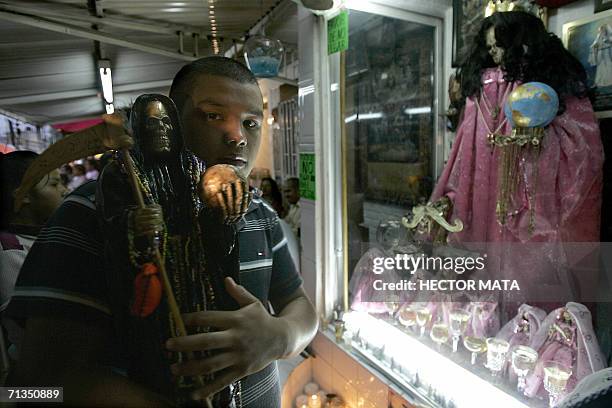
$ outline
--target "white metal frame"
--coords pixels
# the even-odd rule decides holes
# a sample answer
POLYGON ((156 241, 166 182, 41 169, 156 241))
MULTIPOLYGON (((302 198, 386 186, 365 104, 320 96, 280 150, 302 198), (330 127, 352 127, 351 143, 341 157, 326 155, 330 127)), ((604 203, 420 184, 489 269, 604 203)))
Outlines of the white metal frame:
MULTIPOLYGON (((341 142, 333 116, 332 73, 329 66, 338 71, 337 56, 327 56, 327 42, 326 21, 337 14, 338 10, 333 13, 317 18, 314 43, 315 51, 315 123, 317 127, 315 133, 315 152, 317 159, 317 192, 321 193, 317 198, 315 215, 317 236, 317 307, 320 314, 329 317, 335 305, 340 304, 343 292, 342 279, 344 250, 342 236, 342 203, 341 142), (329 182, 337 179, 341 182, 329 182)), ((386 0, 367 1, 361 0, 346 0, 346 8, 395 18, 432 26, 435 30, 435 89, 433 102, 435 123, 434 129, 433 172, 435 179, 441 174, 445 153, 445 124, 442 115, 446 101, 444 86, 447 73, 447 59, 443 50, 443 40, 445 32, 450 23, 443 20, 451 13, 438 11, 435 16, 427 16, 410 10, 423 11, 423 3, 416 0, 386 0)))

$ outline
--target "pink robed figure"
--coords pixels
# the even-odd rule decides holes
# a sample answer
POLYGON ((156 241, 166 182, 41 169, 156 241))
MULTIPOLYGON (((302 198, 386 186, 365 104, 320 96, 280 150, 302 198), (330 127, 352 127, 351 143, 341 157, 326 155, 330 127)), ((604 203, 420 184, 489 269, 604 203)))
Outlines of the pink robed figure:
POLYGON ((581 304, 570 302, 563 308, 557 309, 551 312, 542 323, 540 328, 531 341, 530 347, 538 351, 540 357, 533 373, 528 376, 525 394, 530 397, 538 396, 544 398, 546 394, 543 383, 544 374, 543 369, 543 361, 553 360, 564 364, 572 368, 572 375, 568 381, 564 394, 571 392, 579 381, 594 372, 604 369, 607 365, 598 343, 596 335, 591 322, 592 317, 587 307, 581 304), (569 313, 570 322, 564 321, 563 312, 569 313))
POLYGON ((521 82, 506 82, 500 66, 483 70, 481 94, 467 98, 463 114, 449 159, 431 196, 431 203, 446 195, 453 202, 453 211, 449 220, 460 219, 464 224, 463 231, 449 235, 449 244, 478 243, 477 248, 486 251, 489 257, 486 270, 472 278, 495 279, 516 279, 521 287, 520 291, 506 291, 499 296, 502 324, 514 316, 520 304, 528 302, 550 310, 572 300, 589 301, 597 286, 597 264, 593 245, 565 248, 564 242, 595 242, 599 240, 603 153, 598 124, 588 99, 560 95, 566 109, 547 126, 538 155, 528 149, 522 149, 519 164, 521 176, 516 189, 508 204, 505 225, 499 223, 496 213, 500 149, 489 144, 486 136, 491 133, 509 135, 513 127, 505 117, 503 108, 508 96, 521 82))

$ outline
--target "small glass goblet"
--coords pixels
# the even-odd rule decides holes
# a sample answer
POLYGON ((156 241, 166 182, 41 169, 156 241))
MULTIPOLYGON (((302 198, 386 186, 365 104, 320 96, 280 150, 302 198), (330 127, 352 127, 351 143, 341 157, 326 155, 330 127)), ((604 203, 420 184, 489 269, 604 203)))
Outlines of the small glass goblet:
POLYGON ((484 338, 469 336, 465 336, 463 340, 464 347, 471 352, 471 364, 473 365, 476 363, 477 355, 485 352, 487 348, 486 341, 484 338))
POLYGON ((450 331, 452 335, 453 345, 453 352, 457 352, 459 342, 460 338, 465 332, 467 328, 468 322, 470 318, 470 313, 463 309, 454 309, 449 313, 450 331))
POLYGON ((416 310, 411 307, 410 305, 406 305, 399 310, 398 315, 398 320, 404 327, 411 328, 415 326, 417 322, 417 315, 416 310))
POLYGON ((416 308, 416 320, 418 327, 419 325, 420 337, 424 335, 426 328, 427 325, 431 319, 432 315, 430 310, 426 307, 420 307, 416 308))
POLYGON ((544 386, 549 395, 549 407, 554 407, 557 403, 559 398, 566 389, 567 383, 572 374, 572 368, 562 363, 554 361, 545 361, 543 365, 544 371, 544 386))
POLYGON ((507 341, 495 338, 488 338, 486 342, 487 346, 487 361, 486 366, 491 372, 493 376, 497 376, 502 370, 504 366, 506 359, 507 354, 510 346, 507 341))
POLYGON ((436 322, 432 327, 430 332, 430 336, 433 341, 438 344, 438 351, 441 351, 441 345, 447 342, 449 338, 449 333, 448 326, 442 322, 436 322))
POLYGON ((400 301, 399 296, 395 295, 389 295, 387 301, 385 301, 385 305, 389 316, 389 320, 392 321, 396 312, 397 312, 400 306, 399 299, 400 301))
POLYGON ((512 353, 512 366, 518 378, 517 389, 521 394, 524 394, 526 383, 526 378, 529 372, 534 369, 538 356, 537 351, 530 347, 521 345, 515 347, 512 353))

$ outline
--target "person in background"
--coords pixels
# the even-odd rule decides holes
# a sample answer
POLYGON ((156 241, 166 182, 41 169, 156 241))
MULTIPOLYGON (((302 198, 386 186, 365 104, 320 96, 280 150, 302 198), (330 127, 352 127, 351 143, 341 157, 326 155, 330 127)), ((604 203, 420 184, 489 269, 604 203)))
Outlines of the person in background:
POLYGON ((279 216, 279 223, 288 242, 288 248, 292 259, 298 271, 300 270, 300 246, 293 228, 282 218, 286 215, 286 211, 283 205, 283 197, 276 181, 269 177, 265 177, 261 182, 260 188, 262 192, 262 198, 268 203, 269 203, 279 216))
POLYGON ((83 184, 87 181, 86 175, 86 171, 85 166, 80 164, 73 165, 73 176, 67 187, 71 191, 75 190, 78 187, 83 184))
MULTIPOLYGON (((59 171, 54 170, 41 180, 24 199, 22 207, 16 212, 14 208, 14 191, 18 188, 25 173, 30 164, 35 160, 38 154, 30 151, 16 151, 6 154, 0 154, 0 191, 2 208, 0 212, 0 271, 0 317, 8 304, 14 290, 15 284, 22 265, 41 227, 60 204, 67 190, 61 182, 59 171)), ((11 320, 2 318, 2 323, 8 334, 10 343, 17 344, 20 332, 11 320)), ((16 352, 10 356, 16 358, 16 352)))
POLYGON ((99 164, 97 160, 93 158, 88 158, 90 159, 85 160, 84 165, 86 171, 85 176, 87 180, 95 180, 98 178, 99 174, 99 164))
POLYGON ((72 179, 73 175, 73 170, 70 164, 66 163, 61 166, 59 171, 60 173, 60 177, 63 185, 67 188, 72 179))
POLYGON ((289 207, 286 215, 284 219, 290 226, 295 235, 299 239, 300 237, 300 209, 299 202, 300 198, 299 191, 299 179, 294 177, 286 179, 283 191, 289 207))
POLYGON ((275 180, 269 177, 265 177, 267 178, 262 179, 260 188, 262 192, 262 197, 266 202, 270 204, 277 213, 280 218, 283 218, 285 210, 284 211, 282 200, 282 195, 278 185, 275 180))

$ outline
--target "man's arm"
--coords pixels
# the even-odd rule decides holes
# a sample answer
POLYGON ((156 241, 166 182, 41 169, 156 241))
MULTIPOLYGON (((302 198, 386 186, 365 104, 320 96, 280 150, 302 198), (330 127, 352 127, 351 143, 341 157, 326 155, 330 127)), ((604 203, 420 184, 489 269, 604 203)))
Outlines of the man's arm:
POLYGON ((112 406, 159 407, 172 405, 161 397, 133 383, 126 378, 102 367, 100 363, 108 353, 108 345, 112 340, 112 329, 109 322, 96 321, 88 323, 66 318, 31 318, 27 320, 25 336, 19 360, 7 379, 7 385, 18 386, 55 386, 64 388, 64 402, 69 405, 82 406, 112 406))
POLYGON ((272 302, 272 307, 276 310, 280 311, 277 315, 278 319, 286 326, 284 331, 286 344, 280 358, 289 358, 298 354, 311 342, 315 335, 318 328, 318 321, 314 307, 305 292, 301 285, 295 292, 283 299, 277 300, 272 302))

